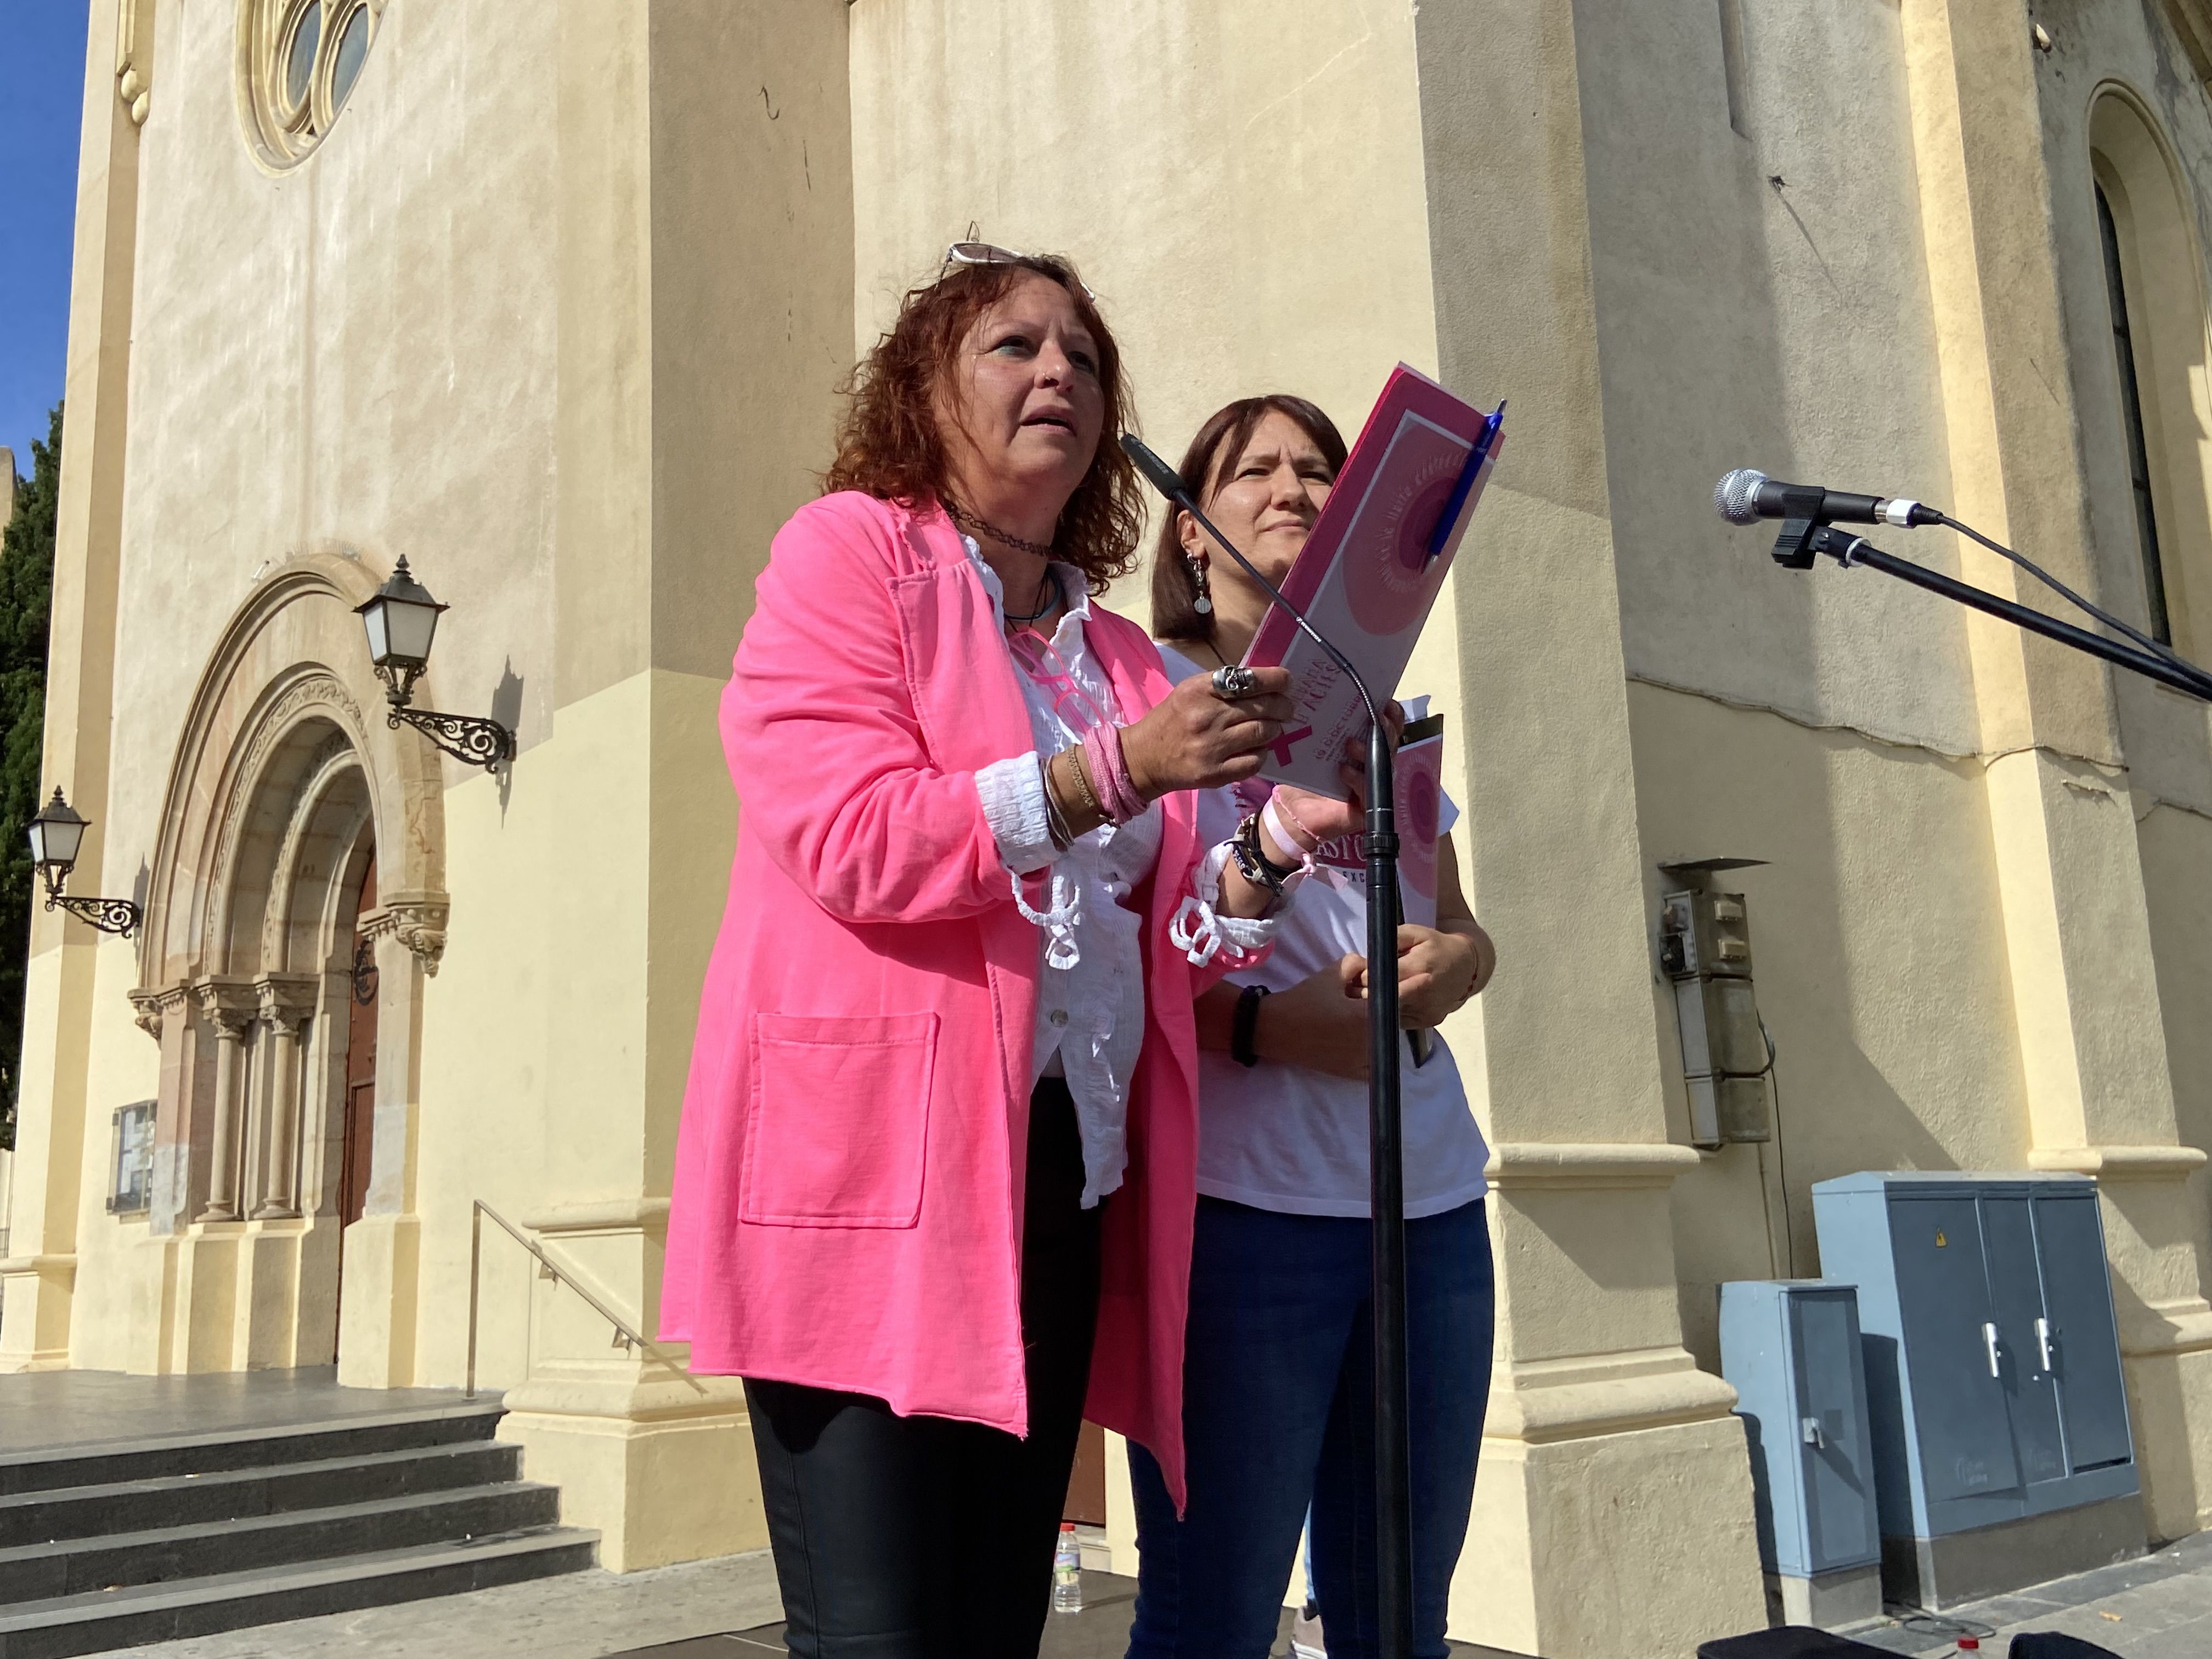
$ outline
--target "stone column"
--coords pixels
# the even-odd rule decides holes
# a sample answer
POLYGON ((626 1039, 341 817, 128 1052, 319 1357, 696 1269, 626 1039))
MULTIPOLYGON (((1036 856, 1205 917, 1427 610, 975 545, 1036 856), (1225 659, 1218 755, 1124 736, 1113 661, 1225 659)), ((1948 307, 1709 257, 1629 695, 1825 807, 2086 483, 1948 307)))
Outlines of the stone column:
MULTIPOLYGON (((2212 1519, 2212 1316, 2197 1256, 2202 1222, 2187 1184, 2206 1154, 2181 1142, 2123 732, 2112 670, 1978 614, 1967 619, 1991 826, 2028 1120, 2029 1166, 2097 1176, 2149 1537, 2178 1537, 2212 1519)), ((2086 592, 2126 607, 2104 584, 2087 521, 2074 375, 2050 371, 2069 362, 2064 282, 2102 282, 2086 227, 2087 180, 2053 176, 2045 91, 2019 0, 1905 0, 1900 10, 1952 466, 1953 511, 2086 592), (2071 222, 2075 258, 2062 274, 2062 227, 2071 222)), ((2008 564, 1962 544, 1960 574, 1987 589, 2033 602, 2008 564)), ((2092 348, 2109 364, 2109 339, 2092 348)))
POLYGON ((301 1042, 307 1025, 314 1014, 313 981, 271 978, 257 982, 261 1018, 267 1033, 270 1075, 266 1097, 270 1118, 264 1189, 252 1215, 256 1220, 297 1218, 297 1171, 301 1109, 301 1042))
POLYGON ((198 989, 204 1010, 216 1032, 217 1048, 208 1203, 194 1219, 201 1223, 233 1221, 240 1218, 240 1206, 237 1192, 240 1146, 240 1121, 245 1066, 244 1039, 255 1015, 252 1006, 237 1003, 231 988, 204 984, 198 989))
POLYGON ((1446 781, 1467 805, 1455 838, 1466 860, 1468 894, 1506 963, 1493 986, 1446 1027, 1492 1147, 1489 1207, 1498 1316, 1490 1401, 1472 1516, 1451 1590, 1451 1634, 1516 1652, 1583 1659, 1633 1652, 1687 1654, 1705 1637, 1766 1623, 1747 1445, 1732 1388, 1698 1367, 1684 1344, 1672 1223, 1673 1183, 1698 1158, 1671 1141, 1657 1028, 1616 557, 1583 130, 1583 7, 1562 0, 1504 8, 1446 1, 1420 6, 1415 22, 1440 378, 1461 395, 1534 412, 1508 446, 1429 631, 1450 643, 1426 678, 1457 740, 1446 781))
MULTIPOLYGON (((652 852, 617 878, 563 882, 547 897, 552 936, 592 941, 545 981, 544 1152, 521 1192, 506 1170, 474 1171, 477 1193, 502 1194, 646 1333, 656 1331, 667 1185, 701 976, 712 948, 716 903, 699 902, 726 867, 731 799, 714 768, 714 708, 751 596, 721 551, 683 528, 695 521, 731 526, 730 545, 760 548, 805 494, 833 408, 806 390, 774 415, 732 390, 755 384, 826 386, 825 366, 850 361, 854 331, 848 15, 843 5, 614 2, 561 12, 561 498, 553 547, 557 604, 551 740, 524 752, 516 775, 555 817, 554 868, 584 868, 597 858, 607 799, 653 802, 652 852), (704 351, 682 319, 732 313, 777 316, 780 327, 726 334, 704 351), (790 228, 772 250, 739 228, 750 218, 790 228), (775 118, 748 115, 764 84, 775 118)), ((764 1541, 742 1393, 729 1379, 677 1376, 644 1355, 610 1350, 608 1328, 565 1287, 539 1283, 536 1341, 518 1378, 519 1345, 489 1362, 509 1389, 501 1437, 523 1443, 532 1471, 562 1486, 565 1514, 601 1533, 601 1562, 619 1571, 757 1547, 764 1541)), ((424 1326, 442 1356, 422 1380, 450 1381, 459 1369, 460 1321, 424 1326)))
MULTIPOLYGON (((70 799, 92 822, 79 861, 88 890, 116 891, 93 880, 105 867, 114 689, 113 660, 125 459, 138 181, 138 131, 115 91, 118 9, 113 4, 91 7, 83 86, 66 379, 67 435, 61 462, 45 708, 44 780, 66 784, 70 799)), ((82 927, 66 928, 64 913, 33 911, 26 969, 17 1148, 9 1162, 9 1252, 0 1261, 0 1292, 8 1310, 0 1328, 0 1373, 64 1366, 69 1358, 92 1037, 95 958, 103 951, 128 955, 130 945, 82 927)))

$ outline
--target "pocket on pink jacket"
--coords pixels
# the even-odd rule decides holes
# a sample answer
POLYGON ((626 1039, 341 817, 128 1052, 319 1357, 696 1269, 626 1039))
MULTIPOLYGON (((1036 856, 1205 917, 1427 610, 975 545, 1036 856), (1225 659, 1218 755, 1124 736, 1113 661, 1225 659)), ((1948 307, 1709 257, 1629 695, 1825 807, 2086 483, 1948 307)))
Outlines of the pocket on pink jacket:
POLYGON ((935 1012, 872 1017, 808 1016, 764 1012, 751 1015, 750 1113, 738 1219, 755 1224, 902 1228, 916 1225, 921 1206, 939 1017, 935 1012))

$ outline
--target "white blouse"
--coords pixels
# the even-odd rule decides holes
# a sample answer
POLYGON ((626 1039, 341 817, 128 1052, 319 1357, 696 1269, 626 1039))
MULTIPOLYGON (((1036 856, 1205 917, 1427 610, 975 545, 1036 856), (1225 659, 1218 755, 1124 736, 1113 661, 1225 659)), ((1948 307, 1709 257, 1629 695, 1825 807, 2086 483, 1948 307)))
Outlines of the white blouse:
MULTIPOLYGON (((975 776, 981 805, 1025 915, 1040 926, 1042 957, 1031 1076, 1064 1075, 1076 1109, 1086 1167, 1082 1206, 1089 1208, 1121 1186, 1127 1165, 1126 1103, 1144 1034, 1146 986, 1141 945, 1144 917, 1127 902, 1158 860, 1162 817, 1157 803, 1124 826, 1102 825, 1061 850, 1053 844, 1038 758, 1080 742, 1083 728, 1061 712, 1052 692, 1016 662, 1035 749, 981 768, 975 776)), ((1069 603, 1049 641, 1059 664, 1091 705, 1111 719, 1123 718, 1108 676, 1087 647, 1085 624, 1091 612, 1085 577, 1072 565, 1054 564, 1069 603)), ((1199 939, 1185 945, 1195 963, 1213 954, 1202 938, 1208 923, 1227 944, 1257 950, 1273 938, 1274 920, 1249 920, 1212 914, 1229 850, 1225 843, 1211 848, 1198 872, 1199 939)), ((1003 588, 972 538, 962 538, 1003 626, 1003 588)))

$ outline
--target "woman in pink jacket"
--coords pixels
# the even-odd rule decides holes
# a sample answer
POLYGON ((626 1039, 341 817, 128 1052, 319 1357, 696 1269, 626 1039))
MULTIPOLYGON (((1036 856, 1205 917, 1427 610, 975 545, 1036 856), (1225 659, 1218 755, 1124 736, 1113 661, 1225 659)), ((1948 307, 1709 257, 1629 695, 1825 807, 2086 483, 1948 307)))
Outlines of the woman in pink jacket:
MULTIPOLYGON (((1254 965, 1304 861, 1254 816, 1228 844, 1200 845, 1191 791, 1250 777, 1290 708, 1280 670, 1171 686, 1145 632, 1092 601, 1133 559, 1140 518, 1135 482, 1116 440, 1127 410, 1117 349, 1089 294, 1064 261, 961 244, 858 368, 828 489, 777 535, 722 706, 721 731, 742 812, 729 901, 706 982, 677 1157, 661 1324, 700 1371, 744 1376, 793 1653, 807 1656, 1034 1656, 1047 1611, 1051 1554, 1080 1420, 1087 1413, 1147 1447, 1180 1492, 1182 1350, 1196 1164, 1194 995, 1231 968, 1254 965)), ((1300 795, 1304 821, 1349 831, 1356 807, 1300 795)))

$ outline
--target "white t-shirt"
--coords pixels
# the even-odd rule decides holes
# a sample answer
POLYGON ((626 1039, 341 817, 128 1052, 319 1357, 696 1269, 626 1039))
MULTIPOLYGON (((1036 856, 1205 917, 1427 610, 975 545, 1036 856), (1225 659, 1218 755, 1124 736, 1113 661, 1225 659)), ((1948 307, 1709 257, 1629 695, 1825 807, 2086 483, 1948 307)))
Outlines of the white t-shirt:
MULTIPOLYGON (((1366 1084, 1265 1059, 1251 1068, 1210 1048, 1200 1054, 1200 1142, 1197 1186, 1200 1193, 1272 1212, 1364 1218, 1370 1212, 1368 1090, 1366 1084)), ((1428 1061, 1417 1068, 1406 1051, 1401 1063, 1406 1214, 1412 1218, 1443 1213, 1484 1196, 1488 1150, 1468 1104, 1455 1060, 1439 1033, 1428 1061)), ((1278 993, 1367 947, 1364 872, 1322 866, 1278 921, 1273 953, 1258 969, 1232 976, 1232 984, 1257 983, 1278 993)), ((1233 788, 1198 794, 1198 829, 1201 845, 1229 840, 1247 811, 1233 788)), ((1206 671, 1170 643, 1160 646, 1169 677, 1178 681, 1206 671)), ((1443 801, 1439 829, 1448 830, 1457 817, 1456 806, 1443 801)), ((1427 700, 1407 698, 1408 718, 1419 718, 1427 700)))

